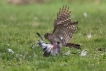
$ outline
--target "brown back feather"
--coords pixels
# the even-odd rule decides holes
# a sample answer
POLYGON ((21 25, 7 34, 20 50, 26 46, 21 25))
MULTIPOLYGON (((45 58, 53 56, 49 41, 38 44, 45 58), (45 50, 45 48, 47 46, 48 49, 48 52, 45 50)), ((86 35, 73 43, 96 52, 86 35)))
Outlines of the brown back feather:
MULTIPOLYGON (((75 24, 79 23, 77 22, 70 23, 69 21, 64 22, 67 24, 62 24, 58 25, 55 31, 52 35, 56 37, 54 38, 58 40, 58 42, 60 42, 64 45, 66 45, 66 43, 70 43, 69 42, 72 37, 72 36, 76 29, 75 26, 75 24)), ((55 39, 54 41, 56 41, 55 39)))

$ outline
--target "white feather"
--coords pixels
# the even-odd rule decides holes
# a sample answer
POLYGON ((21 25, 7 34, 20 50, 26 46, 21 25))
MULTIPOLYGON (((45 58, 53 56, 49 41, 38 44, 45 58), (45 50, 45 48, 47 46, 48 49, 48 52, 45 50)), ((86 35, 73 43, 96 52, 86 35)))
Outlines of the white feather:
POLYGON ((89 38, 87 39, 91 39, 91 34, 90 34, 86 36, 89 38))
POLYGON ((82 50, 81 55, 82 56, 86 56, 87 52, 87 50, 82 50))
POLYGON ((85 16, 83 17, 87 17, 87 13, 85 11, 83 15, 85 16))
POLYGON ((8 52, 12 53, 13 55, 14 53, 14 51, 13 50, 8 48, 8 52))

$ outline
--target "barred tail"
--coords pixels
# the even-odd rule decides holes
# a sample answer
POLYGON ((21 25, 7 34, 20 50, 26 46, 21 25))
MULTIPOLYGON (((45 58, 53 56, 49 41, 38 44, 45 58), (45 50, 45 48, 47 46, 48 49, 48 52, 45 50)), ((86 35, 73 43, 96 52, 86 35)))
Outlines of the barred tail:
POLYGON ((36 33, 42 41, 43 41, 43 40, 42 36, 38 33, 36 33))
POLYGON ((80 44, 68 43, 64 46, 71 47, 73 47, 79 49, 81 49, 80 44))

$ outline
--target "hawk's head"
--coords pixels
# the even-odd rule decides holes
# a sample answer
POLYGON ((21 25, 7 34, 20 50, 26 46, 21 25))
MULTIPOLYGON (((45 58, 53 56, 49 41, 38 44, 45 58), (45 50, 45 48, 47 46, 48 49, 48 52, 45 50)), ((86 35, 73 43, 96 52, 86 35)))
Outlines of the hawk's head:
POLYGON ((44 36, 47 40, 48 38, 51 34, 49 33, 46 33, 44 36))

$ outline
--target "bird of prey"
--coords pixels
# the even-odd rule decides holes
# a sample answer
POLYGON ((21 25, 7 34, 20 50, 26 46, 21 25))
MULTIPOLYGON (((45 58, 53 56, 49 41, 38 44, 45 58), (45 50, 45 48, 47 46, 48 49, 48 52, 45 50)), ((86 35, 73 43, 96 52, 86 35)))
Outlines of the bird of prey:
POLYGON ((51 44, 53 44, 57 42, 60 44, 58 44, 60 48, 65 46, 69 47, 73 47, 79 49, 81 49, 79 44, 71 43, 70 42, 71 39, 73 35, 76 30, 76 25, 78 24, 78 20, 77 22, 72 22, 70 18, 70 15, 71 11, 69 11, 69 7, 65 6, 61 7, 63 8, 60 8, 59 12, 57 13, 57 17, 54 21, 54 29, 52 33, 50 34, 51 33, 47 33, 44 35, 45 39, 49 40, 51 44))

